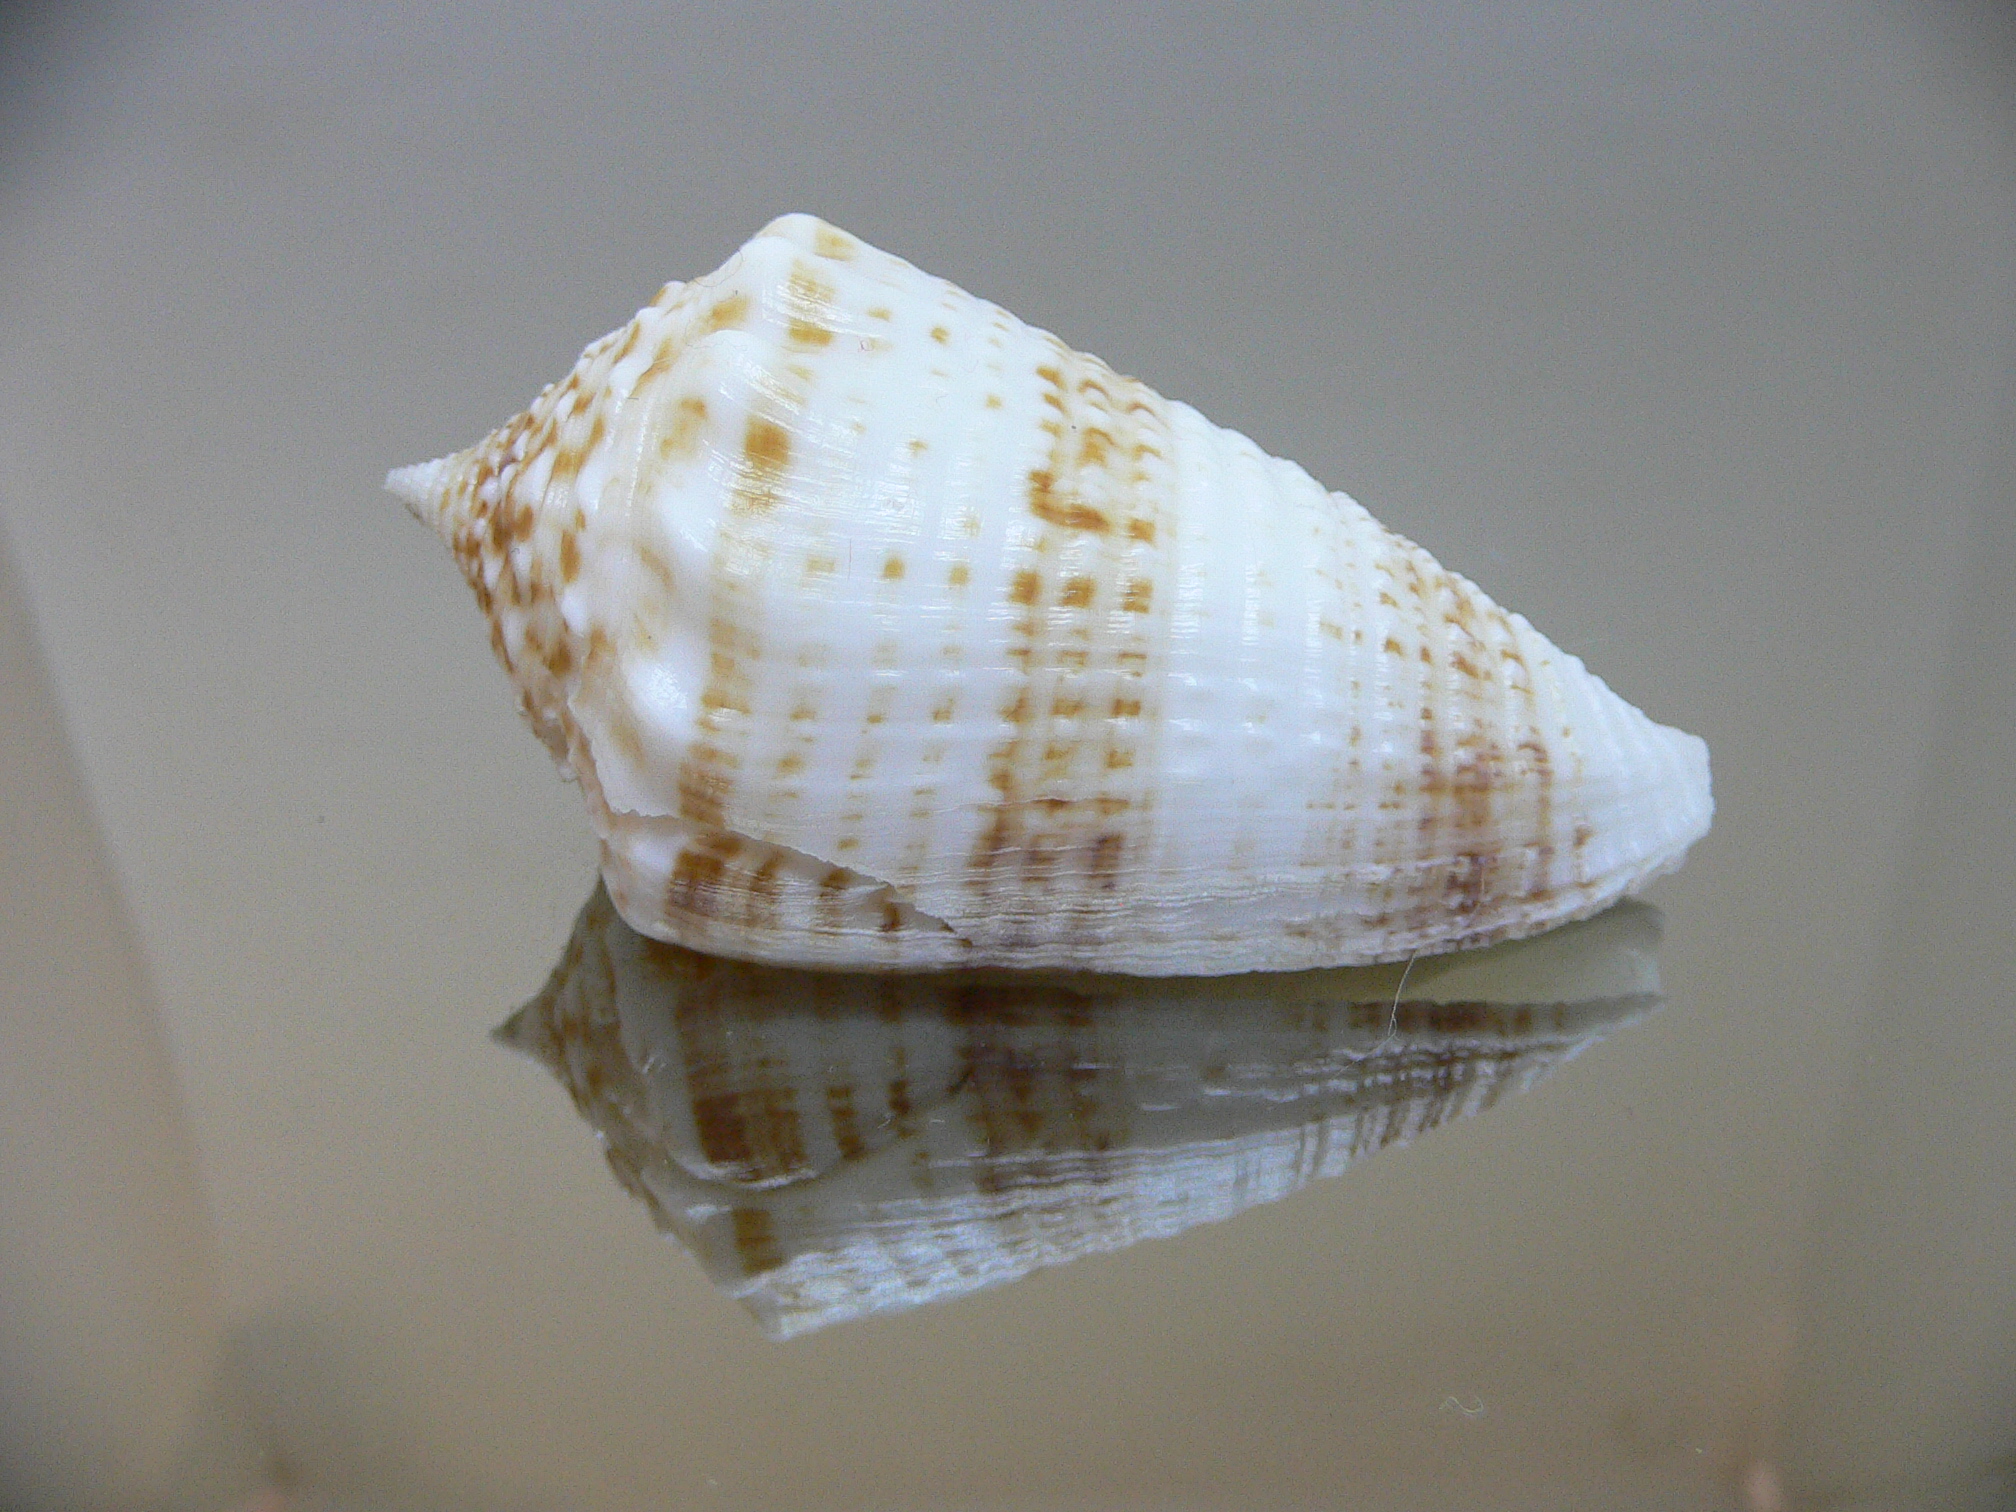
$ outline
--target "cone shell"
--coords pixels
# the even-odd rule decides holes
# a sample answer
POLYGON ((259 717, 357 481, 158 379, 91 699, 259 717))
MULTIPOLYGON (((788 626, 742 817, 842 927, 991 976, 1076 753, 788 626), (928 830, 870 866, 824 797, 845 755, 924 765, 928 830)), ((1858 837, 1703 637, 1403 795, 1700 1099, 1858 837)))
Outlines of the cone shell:
POLYGON ((1148 974, 1237 972, 1390 960, 1521 936, 1591 913, 1677 864, 1711 819, 1707 751, 1699 740, 1654 724, 1519 618, 1303 471, 991 305, 810 217, 777 220, 710 277, 667 288, 516 419, 467 452, 392 473, 387 485, 445 536, 476 593, 533 727, 586 792, 615 905, 643 933, 706 951, 775 963, 848 967, 1063 966, 1148 974))
POLYGON ((1528 1087, 1576 1052, 1657 1007, 1657 914, 1635 903, 1541 938, 1437 959, 1401 966, 1187 979, 990 970, 898 975, 799 971, 717 960, 631 932, 598 890, 545 990, 499 1032, 558 1076, 599 1135, 617 1177, 774 1336, 959 1295, 1045 1266, 1226 1218, 1528 1087))

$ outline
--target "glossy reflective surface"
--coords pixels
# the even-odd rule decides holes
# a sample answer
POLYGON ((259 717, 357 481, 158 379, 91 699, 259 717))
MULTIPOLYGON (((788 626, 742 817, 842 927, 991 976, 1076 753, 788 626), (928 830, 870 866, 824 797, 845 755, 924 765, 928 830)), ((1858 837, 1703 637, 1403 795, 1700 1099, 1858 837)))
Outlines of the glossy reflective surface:
POLYGON ((170 0, 150 7, 0 6, 0 516, 6 532, 0 1102, 0 1503, 26 1508, 223 1507, 276 1483, 298 1504, 421 1509, 1553 1509, 1991 1508, 2007 1504, 2016 1393, 2016 948, 2016 736, 2016 155, 2005 10, 1866 3, 1331 7, 319 6, 170 0), (1655 892, 1665 1006, 1516 1098, 1237 1216, 956 1298, 770 1342, 622 1191, 553 1077, 486 1038, 553 970, 596 871, 578 801, 525 730, 440 544, 378 490, 387 468, 491 429, 673 275, 711 266, 787 209, 811 210, 1044 326, 1342 489, 1714 752, 1717 827, 1655 892))
POLYGON ((711 958, 637 935, 598 886, 545 990, 498 1031, 498 1038, 540 1060, 567 1088, 619 1180, 774 1337, 961 1295, 1051 1265, 1225 1219, 1532 1086, 1562 1062, 1657 1006, 1657 913, 1635 903, 1531 941, 1393 967, 1224 977, 1151 979, 1071 973, 958 972, 889 976, 795 971, 711 958))

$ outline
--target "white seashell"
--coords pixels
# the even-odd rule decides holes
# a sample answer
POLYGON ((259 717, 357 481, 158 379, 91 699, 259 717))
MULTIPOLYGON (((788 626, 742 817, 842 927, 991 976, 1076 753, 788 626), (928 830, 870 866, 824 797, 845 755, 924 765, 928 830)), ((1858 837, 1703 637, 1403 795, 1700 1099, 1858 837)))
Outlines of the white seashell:
POLYGON ((1198 978, 989 971, 891 975, 801 971, 726 961, 645 939, 626 927, 598 888, 544 991, 498 1032, 556 1074, 598 1134, 617 1177, 775 1337, 965 1293, 1047 1265, 1224 1219, 1529 1086, 1584 1047, 1657 1006, 1657 913, 1634 903, 1540 938, 1398 966, 1198 978))
POLYGON ((1530 934, 1595 911, 1677 864, 1711 820, 1708 760, 1701 740, 1655 725, 1519 618, 1302 471, 1008 314, 808 216, 780 218, 708 278, 667 288, 516 419, 469 451, 392 473, 387 486, 444 534, 473 586, 534 728, 585 789, 616 905, 643 932, 703 950, 771 962, 852 967, 1002 964, 1207 974, 1388 960, 1530 934))

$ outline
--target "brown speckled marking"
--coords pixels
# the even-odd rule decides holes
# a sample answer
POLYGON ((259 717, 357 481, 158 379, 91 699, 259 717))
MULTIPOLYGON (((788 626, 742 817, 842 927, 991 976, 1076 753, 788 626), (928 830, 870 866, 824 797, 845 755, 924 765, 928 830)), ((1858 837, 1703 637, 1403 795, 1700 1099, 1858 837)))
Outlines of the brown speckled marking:
POLYGON ((819 885, 818 909, 820 926, 829 930, 835 930, 845 926, 845 905, 855 874, 842 867, 829 867, 822 876, 819 885))
POLYGON ((725 886, 729 863, 742 851, 743 842, 733 835, 712 835, 692 841, 679 853, 669 876, 662 911, 668 916, 680 914, 707 920, 741 915, 741 896, 725 886))
POLYGON ((743 449, 745 465, 735 493, 737 506, 753 509, 766 509, 774 505, 781 495, 782 481, 791 461, 791 443, 788 431, 780 423, 761 415, 752 415, 746 424, 743 449))
MULTIPOLYGON (((1384 907, 1378 897, 1377 869, 1390 863, 1382 853, 1389 831, 1390 795, 1368 804, 1365 795, 1371 784, 1390 785, 1391 773, 1377 752, 1361 751, 1363 725, 1340 731, 1340 748, 1331 759, 1329 781, 1307 800, 1309 820, 1299 858, 1316 911, 1326 898, 1358 898, 1341 917, 1289 927, 1289 934, 1314 941, 1344 938, 1359 925, 1359 909, 1384 907)), ((1357 710, 1364 695, 1395 702, 1403 695, 1387 685, 1390 669, 1399 664, 1391 652, 1366 666, 1359 654, 1368 624, 1386 639, 1382 617, 1367 601, 1383 577, 1378 564, 1357 555, 1363 537, 1319 523, 1311 530, 1316 549, 1309 614, 1315 619, 1315 633, 1304 638, 1304 654, 1316 662, 1315 684, 1326 714, 1357 710)))
MULTIPOLYGON (((567 701, 579 678, 606 675, 611 647, 581 646, 559 615, 555 593, 579 575, 584 534, 602 501, 579 496, 577 485, 589 458, 610 445, 610 430, 623 404, 659 405, 653 394, 684 348, 712 289, 673 284, 661 290, 657 302, 621 328, 589 346, 567 376, 542 392, 529 408, 454 460, 435 520, 490 622, 492 646, 519 688, 521 706, 543 742, 562 760, 580 741, 567 701), (620 400, 612 384, 612 370, 649 344, 654 357, 620 400)), ((656 424, 646 426, 646 450, 656 446, 656 424)))
POLYGON ((749 311, 748 297, 740 291, 732 291, 721 297, 710 309, 703 326, 703 333, 738 329, 746 319, 749 311))
POLYGON ((1557 779, 1549 748, 1541 733, 1538 697, 1530 668, 1517 644, 1517 633, 1509 615, 1494 606, 1491 617, 1501 648, 1497 669, 1505 679, 1514 713, 1515 755, 1514 778, 1523 777, 1530 786, 1533 811, 1529 821, 1531 837, 1528 846, 1532 874, 1523 896, 1526 901, 1543 905, 1553 896, 1556 841, 1554 832, 1553 795, 1557 779))
POLYGON ((952 992, 945 1012, 960 1034, 958 1087, 966 1094, 969 1120, 982 1155, 972 1174, 978 1190, 1013 1199, 993 1220, 1010 1229, 1022 1222, 1052 1222, 1043 1209, 1047 1194, 1068 1168, 1074 1186, 1098 1185, 1114 1173, 1098 1156, 1127 1146, 1132 1131, 1127 1099, 1111 1095, 1106 1084, 1113 1055, 1099 1046, 1095 1014, 1078 994, 1055 988, 1045 994, 993 982, 966 984, 952 992))
POLYGON ((844 1160, 859 1159, 867 1150, 855 1105, 854 1090, 850 1084, 829 1082, 826 1088, 826 1104, 828 1119, 838 1151, 844 1160))
POLYGON ((851 261, 858 255, 859 245, 852 237, 828 225, 822 223, 815 229, 813 238, 814 250, 819 256, 835 261, 851 261))
POLYGON ((1060 490, 1056 475, 1051 469, 1038 469, 1031 472, 1027 481, 1030 512, 1043 521, 1069 529, 1104 533, 1112 528, 1110 519, 1101 511, 1077 500, 1060 490))
POLYGON ((836 294, 834 286, 823 273, 810 264, 801 261, 794 264, 785 286, 784 306, 788 319, 826 331, 826 339, 831 340, 830 313, 836 294))
POLYGON ((661 465, 689 459, 697 455, 708 417, 708 410, 704 399, 696 395, 688 395, 678 399, 671 421, 659 430, 655 444, 658 459, 661 465))
POLYGON ((1396 651, 1395 637, 1386 638, 1387 676, 1398 676, 1403 665, 1418 664, 1419 766, 1399 787, 1397 800, 1372 854, 1391 871, 1382 913, 1368 922, 1404 949, 1409 942, 1434 940, 1443 945, 1483 943, 1551 901, 1553 775, 1546 742, 1540 734, 1534 691, 1513 621, 1458 576, 1439 567, 1418 548, 1398 539, 1379 567, 1389 586, 1379 592, 1380 603, 1402 609, 1415 654, 1396 651))
MULTIPOLYGON (((687 349, 715 332, 746 328, 759 312, 749 294, 706 281, 665 287, 652 309, 589 348, 569 376, 550 387, 523 413, 456 461, 446 478, 440 525, 489 620, 493 647, 512 675, 535 730, 556 756, 583 764, 568 700, 586 681, 597 683, 603 737, 616 758, 648 766, 675 757, 678 817, 698 830, 677 851, 657 906, 692 928, 775 930, 788 876, 779 852, 740 838, 731 822, 765 654, 749 585, 774 572, 763 514, 781 495, 797 461, 792 432, 814 370, 808 362, 785 362, 754 413, 726 422, 698 393, 682 393, 673 378, 687 349), (633 611, 624 622, 571 631, 558 613, 557 595, 592 569, 598 505, 577 486, 590 461, 616 443, 635 450, 624 487, 629 497, 661 487, 659 473, 698 461, 712 441, 729 467, 733 504, 711 552, 708 576, 676 580, 670 548, 646 532, 633 543, 633 611), (680 618, 706 625, 705 671, 690 737, 674 752, 650 738, 620 693, 623 658, 656 653, 656 641, 680 618), (618 391, 611 372, 619 361, 637 371, 618 391)), ((794 265, 777 313, 776 335, 787 351, 819 345, 834 328, 826 261, 794 265)), ((845 900, 852 922, 867 908, 886 921, 889 904, 874 880, 852 875, 845 900)), ((800 775, 775 756, 776 772, 760 786, 800 775)))
POLYGON ((1029 513, 1043 526, 1008 573, 1007 602, 1030 612, 1009 622, 1008 664, 1017 671, 1016 692, 1002 707, 1003 735, 990 754, 987 777, 996 797, 970 861, 970 880, 997 944, 1097 938, 1120 899, 1128 868, 1154 831, 1152 784, 1139 773, 1156 738, 1148 672, 1165 650, 1168 626, 1155 612, 1153 584, 1168 566, 1154 549, 1157 522, 1172 493, 1164 460, 1169 452, 1166 410, 1150 392, 1094 360, 1053 344, 1051 359, 1036 368, 1050 454, 1028 479, 1029 513))
POLYGON ((787 338, 793 346, 804 349, 815 349, 829 345, 834 339, 835 333, 832 329, 801 319, 792 319, 787 326, 787 338))
MULTIPOLYGON (((773 569, 767 513, 783 495, 793 461, 792 439, 784 419, 758 410, 747 416, 731 487, 730 509, 720 523, 709 561, 706 593, 708 649, 707 675, 698 697, 699 713, 676 778, 681 818, 710 829, 730 829, 729 808, 740 782, 765 652, 757 587, 773 569)), ((784 301, 792 318, 823 322, 833 289, 809 263, 795 264, 784 301)), ((769 395, 764 402, 794 411, 807 401, 807 393, 786 391, 769 395)))
POLYGON ((752 1205, 737 1205, 730 1211, 734 1245, 745 1276, 753 1277, 780 1268, 784 1259, 775 1235, 773 1219, 766 1209, 752 1205))
POLYGON ((1419 762, 1414 810, 1416 855, 1424 862, 1422 873, 1411 885, 1404 926, 1410 934, 1440 928, 1451 852, 1461 842, 1450 832, 1454 818, 1449 756, 1455 734, 1443 727, 1451 722, 1452 711, 1436 650, 1443 645, 1439 615, 1417 554, 1408 552, 1398 560, 1404 600, 1418 617, 1411 629, 1420 663, 1419 762))
MULTIPOLYGON (((733 1012, 725 1012, 720 992, 697 984, 694 990, 680 993, 673 1004, 673 1025, 683 1064, 695 1138, 702 1157, 729 1179, 748 1184, 767 1184, 811 1171, 795 1090, 783 1069, 740 1052, 733 1012)), ((723 975, 732 993, 736 974, 731 966, 723 975)))

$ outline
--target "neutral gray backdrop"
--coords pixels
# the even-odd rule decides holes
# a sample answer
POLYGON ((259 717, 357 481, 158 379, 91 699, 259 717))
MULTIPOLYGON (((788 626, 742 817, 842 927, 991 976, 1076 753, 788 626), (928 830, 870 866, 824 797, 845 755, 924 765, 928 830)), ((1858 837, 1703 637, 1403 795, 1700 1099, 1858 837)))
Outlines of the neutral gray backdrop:
POLYGON ((852 6, 166 5, 12 9, 0 32, 0 511, 9 549, 5 794, 9 933, 1 1145, 0 1499, 25 1505, 214 1505, 269 1478, 372 1505, 485 1507, 1992 1506, 2007 1493, 2016 1433, 2010 882, 2016 391, 2016 153, 2006 9, 1841 3, 1589 4, 852 6), (782 210, 807 209, 1014 310, 1343 487, 1714 753, 1719 823, 1683 874, 1661 886, 1671 1007, 1525 1099, 1268 1211, 943 1308, 771 1347, 617 1191, 557 1089, 482 1036, 540 982, 593 875, 579 803, 522 728, 452 564, 377 486, 387 467, 462 446, 510 414, 668 278, 697 275, 782 210))

